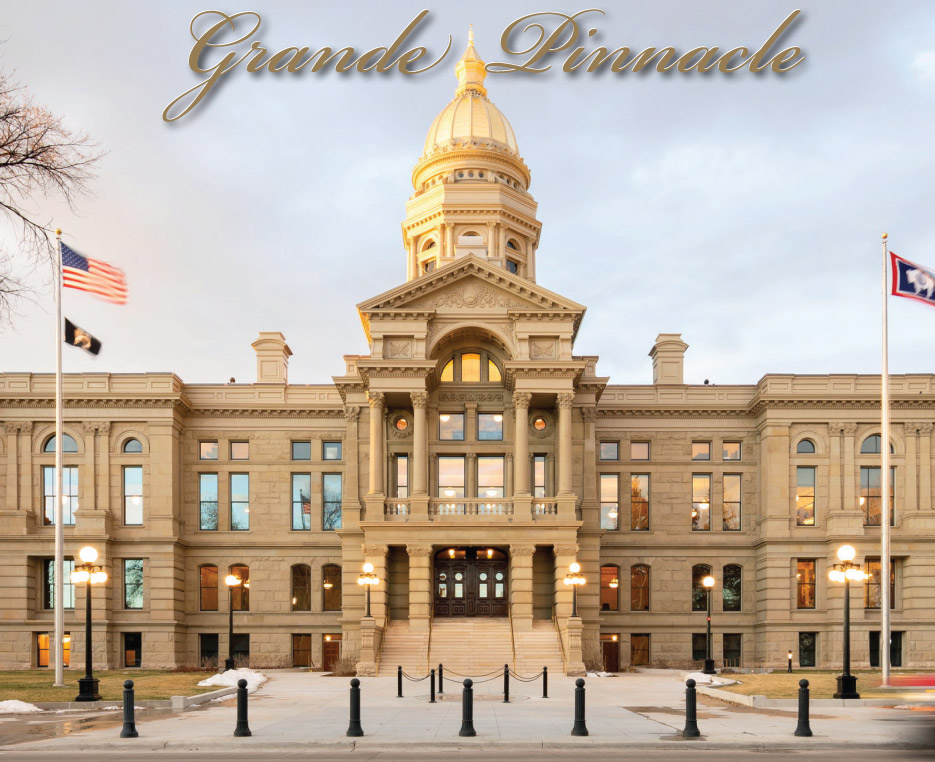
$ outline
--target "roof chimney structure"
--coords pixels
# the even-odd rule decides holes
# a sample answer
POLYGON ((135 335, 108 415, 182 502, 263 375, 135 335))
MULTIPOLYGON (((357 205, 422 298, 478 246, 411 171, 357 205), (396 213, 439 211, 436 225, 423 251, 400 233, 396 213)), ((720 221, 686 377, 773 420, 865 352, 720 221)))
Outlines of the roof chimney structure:
POLYGON ((684 385, 684 355, 688 345, 681 340, 681 334, 659 334, 654 345, 649 354, 653 361, 653 385, 684 385))
POLYGON ((282 333, 278 332, 260 332, 257 340, 252 344, 257 356, 257 384, 287 384, 288 364, 288 359, 292 354, 282 333))

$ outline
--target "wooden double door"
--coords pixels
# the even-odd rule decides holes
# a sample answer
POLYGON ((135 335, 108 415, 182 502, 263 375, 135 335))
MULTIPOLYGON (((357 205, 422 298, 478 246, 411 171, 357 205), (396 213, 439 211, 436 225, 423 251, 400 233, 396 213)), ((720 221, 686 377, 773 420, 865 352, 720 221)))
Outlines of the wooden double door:
POLYGON ((508 586, 509 570, 509 558, 505 552, 492 548, 471 548, 448 548, 436 553, 434 561, 434 616, 439 617, 505 617, 508 613, 509 590, 508 586))

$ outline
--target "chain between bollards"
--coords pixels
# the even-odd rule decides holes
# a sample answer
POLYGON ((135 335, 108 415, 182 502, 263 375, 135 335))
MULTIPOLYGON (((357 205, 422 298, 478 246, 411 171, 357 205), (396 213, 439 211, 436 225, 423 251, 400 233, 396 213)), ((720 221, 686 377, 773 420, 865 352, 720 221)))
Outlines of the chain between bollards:
POLYGON ((687 738, 696 738, 701 736, 697 723, 696 687, 696 681, 689 678, 686 682, 686 723, 682 733, 682 737, 687 738))
POLYGON ((477 735, 473 723, 473 682, 469 677, 463 681, 462 708, 462 725, 458 736, 467 737, 472 737, 477 735))
POLYGON ((364 735, 361 724, 360 709, 360 680, 354 677, 350 682, 350 717, 349 726, 346 735, 350 737, 360 737, 364 735))
POLYGON ((436 672, 434 668, 431 669, 430 684, 430 703, 436 703, 436 689, 435 679, 436 672))
POLYGON ((798 705, 798 720, 797 727, 794 733, 795 736, 808 737, 813 736, 809 722, 809 682, 805 679, 799 680, 798 705))
POLYGON ((548 698, 548 675, 547 666, 544 666, 542 674, 543 680, 543 691, 542 698, 548 698))
POLYGON ((437 675, 438 679, 438 693, 441 694, 444 692, 443 687, 443 664, 439 662, 437 675))
POLYGON ((397 697, 402 699, 403 695, 403 672, 402 667, 400 664, 397 669, 397 697))
POLYGON ((504 683, 503 694, 504 696, 503 703, 510 703, 509 696, 509 665, 505 663, 503 673, 504 683))
POLYGON ((237 683, 237 724, 233 735, 236 737, 247 737, 252 735, 248 725, 248 702, 247 681, 244 679, 239 679, 237 683))
POLYGON ((589 734, 585 722, 585 680, 579 677, 575 682, 574 711, 574 724, 571 733, 572 736, 588 736, 589 734))
POLYGON ((131 679, 124 682, 123 703, 123 727, 119 737, 124 738, 135 738, 139 736, 135 726, 135 713, 134 683, 131 679))

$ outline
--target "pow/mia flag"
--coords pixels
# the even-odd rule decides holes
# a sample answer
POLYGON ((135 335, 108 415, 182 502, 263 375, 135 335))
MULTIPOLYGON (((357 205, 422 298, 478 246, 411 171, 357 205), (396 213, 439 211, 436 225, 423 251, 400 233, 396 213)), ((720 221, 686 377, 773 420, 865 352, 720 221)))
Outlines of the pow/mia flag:
POLYGON ((66 317, 65 322, 65 328, 64 343, 75 346, 85 350, 94 355, 98 355, 101 349, 102 344, 99 340, 72 323, 66 317))

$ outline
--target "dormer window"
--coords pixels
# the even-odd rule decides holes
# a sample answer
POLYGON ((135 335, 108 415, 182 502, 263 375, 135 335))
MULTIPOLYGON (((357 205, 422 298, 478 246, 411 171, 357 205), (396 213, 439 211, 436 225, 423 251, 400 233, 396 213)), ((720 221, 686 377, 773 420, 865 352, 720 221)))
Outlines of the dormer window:
POLYGON ((443 368, 440 378, 441 383, 501 383, 502 375, 498 365, 487 352, 465 351, 457 354, 448 361, 443 368))

